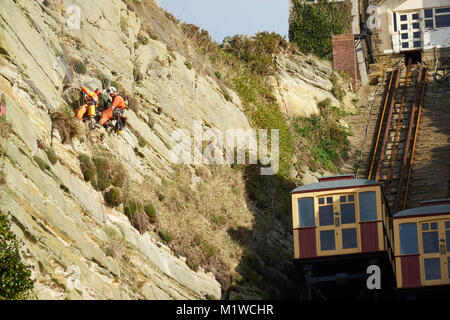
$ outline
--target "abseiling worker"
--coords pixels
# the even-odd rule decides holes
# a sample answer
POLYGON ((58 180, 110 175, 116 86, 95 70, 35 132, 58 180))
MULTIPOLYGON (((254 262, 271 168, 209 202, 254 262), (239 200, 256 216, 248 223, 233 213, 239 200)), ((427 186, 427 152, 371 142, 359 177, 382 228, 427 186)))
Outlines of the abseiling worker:
POLYGON ((123 113, 126 108, 126 104, 124 99, 117 93, 117 89, 114 87, 108 87, 107 92, 110 96, 112 98, 112 102, 110 107, 103 111, 99 122, 103 126, 109 122, 113 117, 113 116, 117 115, 116 127, 115 129, 119 135, 125 126, 127 119, 123 114, 123 113))
POLYGON ((97 94, 93 91, 89 90, 86 86, 81 86, 80 91, 81 89, 81 93, 83 96, 83 102, 84 104, 75 110, 76 117, 80 120, 84 120, 87 116, 91 118, 92 119, 94 119, 95 115, 95 110, 98 104, 99 100, 97 94))

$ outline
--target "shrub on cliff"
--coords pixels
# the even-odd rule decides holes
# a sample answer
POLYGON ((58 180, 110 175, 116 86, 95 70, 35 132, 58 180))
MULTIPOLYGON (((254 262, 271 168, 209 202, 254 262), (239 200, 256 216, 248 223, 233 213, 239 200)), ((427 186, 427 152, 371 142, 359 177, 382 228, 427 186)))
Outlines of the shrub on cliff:
POLYGON ((34 286, 34 284, 31 278, 31 271, 22 263, 19 251, 19 245, 17 240, 14 235, 10 230, 10 226, 7 218, 0 210, 0 300, 5 299, 17 300, 20 299, 28 299, 34 286))
POLYGON ((156 210, 153 204, 151 203, 149 203, 144 206, 144 210, 148 218, 150 223, 154 224, 158 222, 158 219, 156 210))
POLYGON ((74 63, 74 71, 79 74, 86 74, 87 70, 87 68, 86 63, 80 60, 74 60, 73 65, 74 63))
POLYGON ((111 207, 115 207, 119 206, 122 202, 122 194, 120 189, 116 187, 114 187, 109 190, 109 191, 105 193, 105 200, 108 206, 109 205, 111 207))
POLYGON ((131 219, 133 217, 139 212, 142 210, 142 206, 143 207, 141 202, 136 200, 127 200, 124 204, 124 211, 125 215, 131 219))
POLYGON ((110 157, 102 156, 95 156, 93 159, 97 174, 97 178, 96 181, 92 181, 94 186, 97 190, 102 191, 113 185, 119 188, 123 186, 126 180, 126 173, 121 163, 114 159, 110 157))
POLYGON ((94 181, 94 180, 96 176, 96 169, 89 156, 82 154, 80 156, 79 154, 80 166, 81 170, 83 174, 85 182, 86 181, 94 181))
POLYGON ((57 129, 61 138, 62 143, 66 144, 67 143, 71 143, 72 138, 81 135, 82 126, 77 120, 74 116, 73 112, 66 104, 62 104, 58 111, 51 114, 52 126, 52 130, 57 129))
POLYGON ((318 105, 320 113, 309 117, 298 117, 293 120, 293 125, 297 133, 303 138, 302 142, 306 147, 312 157, 312 164, 314 169, 323 168, 334 171, 338 170, 339 162, 342 159, 346 159, 349 146, 349 142, 347 138, 350 134, 347 129, 339 125, 338 121, 342 116, 340 109, 332 106, 330 98, 320 102, 318 105))
POLYGON ((166 244, 168 244, 173 241, 173 236, 169 231, 161 230, 159 232, 160 239, 166 244))
POLYGON ((264 75, 272 74, 276 71, 276 67, 273 61, 273 54, 278 54, 282 52, 287 52, 291 47, 287 41, 280 35, 276 33, 262 32, 257 32, 254 37, 237 36, 227 39, 222 46, 225 51, 230 53, 237 57, 239 60, 244 61, 251 70, 257 74, 264 75))

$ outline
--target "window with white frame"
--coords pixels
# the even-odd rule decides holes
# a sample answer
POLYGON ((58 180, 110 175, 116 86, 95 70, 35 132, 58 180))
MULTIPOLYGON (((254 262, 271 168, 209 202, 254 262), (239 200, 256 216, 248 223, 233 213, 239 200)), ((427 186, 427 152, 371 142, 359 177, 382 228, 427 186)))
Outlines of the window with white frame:
POLYGON ((397 23, 399 26, 399 33, 401 46, 401 50, 416 50, 422 47, 421 27, 420 20, 420 11, 418 10, 414 12, 403 12, 397 13, 396 17, 398 19, 397 23))
POLYGON ((424 12, 424 21, 425 29, 429 29, 440 28, 450 27, 450 7, 446 7, 448 8, 443 8, 425 9, 424 12))

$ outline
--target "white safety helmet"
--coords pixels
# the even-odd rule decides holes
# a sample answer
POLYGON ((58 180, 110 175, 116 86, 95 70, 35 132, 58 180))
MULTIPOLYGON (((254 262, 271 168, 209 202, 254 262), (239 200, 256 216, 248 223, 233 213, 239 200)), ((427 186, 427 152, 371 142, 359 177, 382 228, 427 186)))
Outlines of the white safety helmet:
POLYGON ((115 93, 117 92, 117 89, 114 87, 112 86, 108 88, 107 91, 108 94, 115 93))

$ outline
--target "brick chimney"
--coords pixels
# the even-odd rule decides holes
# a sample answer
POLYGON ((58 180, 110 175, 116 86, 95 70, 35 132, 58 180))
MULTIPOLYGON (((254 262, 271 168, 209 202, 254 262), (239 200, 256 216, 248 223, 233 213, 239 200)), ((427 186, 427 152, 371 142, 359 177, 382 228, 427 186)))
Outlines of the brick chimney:
POLYGON ((357 90, 358 79, 357 64, 357 60, 353 34, 343 34, 339 35, 333 35, 332 38, 333 64, 333 68, 337 71, 339 70, 344 71, 349 74, 352 79, 353 90, 357 90))

